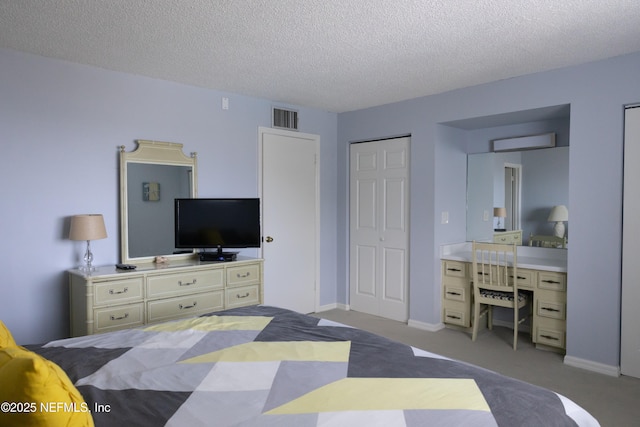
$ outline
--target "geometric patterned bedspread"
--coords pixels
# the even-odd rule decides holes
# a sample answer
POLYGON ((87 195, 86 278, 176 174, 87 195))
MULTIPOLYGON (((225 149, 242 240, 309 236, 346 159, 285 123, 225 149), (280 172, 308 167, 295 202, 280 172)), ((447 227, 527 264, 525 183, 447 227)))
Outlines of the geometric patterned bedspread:
POLYGON ((65 370, 92 409, 96 426, 292 426, 539 426, 598 426, 596 420, 569 400, 551 391, 474 366, 445 358, 354 328, 275 307, 253 306, 218 312, 205 316, 103 334, 60 340, 29 348, 54 361, 65 370))

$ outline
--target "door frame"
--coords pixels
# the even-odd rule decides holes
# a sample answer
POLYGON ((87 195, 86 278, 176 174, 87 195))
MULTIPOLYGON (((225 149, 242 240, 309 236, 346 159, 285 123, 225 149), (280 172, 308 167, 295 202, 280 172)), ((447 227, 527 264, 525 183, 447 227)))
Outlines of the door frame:
MULTIPOLYGON (((320 262, 321 258, 320 250, 321 246, 320 237, 320 226, 321 222, 320 213, 320 136, 315 134, 311 134, 294 131, 284 130, 260 126, 258 128, 258 196, 261 200, 260 207, 260 214, 262 219, 262 213, 263 205, 262 201, 263 191, 263 135, 268 134, 303 139, 312 140, 315 148, 315 195, 315 242, 315 265, 314 280, 315 284, 314 295, 314 311, 318 313, 320 300, 321 274, 320 262)), ((259 249, 259 257, 264 260, 263 246, 264 248, 264 231, 261 225, 261 245, 259 249)))

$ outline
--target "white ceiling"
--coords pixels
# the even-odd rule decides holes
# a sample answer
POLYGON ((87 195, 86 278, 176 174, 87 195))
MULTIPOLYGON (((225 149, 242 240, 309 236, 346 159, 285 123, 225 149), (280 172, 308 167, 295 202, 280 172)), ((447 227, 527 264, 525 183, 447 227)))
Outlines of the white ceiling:
POLYGON ((558 68, 640 51, 640 0, 199 0, 0 0, 0 47, 156 78, 336 112, 355 110, 536 72, 558 68))

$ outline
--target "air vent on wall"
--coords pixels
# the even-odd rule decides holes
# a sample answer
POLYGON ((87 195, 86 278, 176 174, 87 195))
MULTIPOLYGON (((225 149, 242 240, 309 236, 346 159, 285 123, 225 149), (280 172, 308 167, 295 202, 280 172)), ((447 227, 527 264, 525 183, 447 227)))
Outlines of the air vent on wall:
POLYGON ((274 107, 272 111, 272 119, 273 127, 278 128, 292 130, 298 130, 298 112, 294 110, 283 109, 274 107))

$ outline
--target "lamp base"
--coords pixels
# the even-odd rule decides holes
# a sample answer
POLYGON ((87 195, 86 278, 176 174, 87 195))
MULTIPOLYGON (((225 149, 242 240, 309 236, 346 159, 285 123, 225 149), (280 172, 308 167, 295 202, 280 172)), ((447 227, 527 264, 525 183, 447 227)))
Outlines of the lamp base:
POLYGON ((565 232, 565 227, 564 223, 559 221, 554 225, 554 236, 561 238, 564 238, 565 232))

